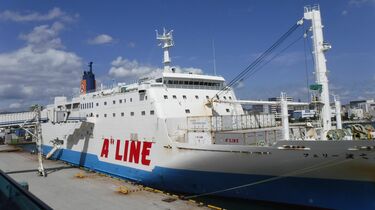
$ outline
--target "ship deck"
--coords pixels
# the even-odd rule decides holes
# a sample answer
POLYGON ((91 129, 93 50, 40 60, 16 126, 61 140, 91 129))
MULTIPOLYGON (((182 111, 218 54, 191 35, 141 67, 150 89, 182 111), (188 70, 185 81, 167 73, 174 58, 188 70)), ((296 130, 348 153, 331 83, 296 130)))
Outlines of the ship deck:
POLYGON ((37 156, 29 153, 10 149, 9 146, 0 145, 0 169, 6 173, 12 178, 18 182, 27 182, 29 186, 29 191, 52 208, 55 209, 104 209, 108 210, 113 209, 176 209, 180 210, 197 209, 208 209, 207 205, 199 204, 191 201, 187 201, 178 199, 172 202, 167 202, 162 200, 176 198, 171 195, 150 188, 146 190, 141 186, 122 180, 117 179, 93 172, 86 171, 82 169, 71 166, 61 161, 49 160, 44 160, 44 166, 47 170, 47 177, 42 177, 37 175, 36 170, 38 166, 37 156), (118 192, 120 185, 124 190, 124 187, 132 192, 125 194, 118 192))

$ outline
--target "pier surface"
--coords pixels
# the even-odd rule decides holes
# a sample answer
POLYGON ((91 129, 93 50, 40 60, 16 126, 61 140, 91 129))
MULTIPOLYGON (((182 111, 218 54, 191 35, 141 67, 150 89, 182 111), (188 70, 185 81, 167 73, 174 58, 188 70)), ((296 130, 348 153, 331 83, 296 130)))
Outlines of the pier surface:
POLYGON ((19 182, 26 181, 29 185, 29 191, 48 205, 54 209, 103 209, 107 210, 116 209, 137 209, 141 210, 148 209, 161 209, 165 210, 170 209, 184 210, 193 209, 209 209, 204 206, 199 206, 195 203, 178 199, 172 202, 165 202, 164 199, 173 198, 171 195, 153 191, 142 190, 142 187, 125 181, 116 179, 96 173, 87 171, 73 167, 60 161, 48 160, 44 160, 44 167, 48 169, 48 177, 42 177, 38 176, 35 170, 38 166, 37 156, 26 152, 0 152, 0 169, 19 182), (127 189, 133 191, 128 194, 119 193, 119 189, 127 189))

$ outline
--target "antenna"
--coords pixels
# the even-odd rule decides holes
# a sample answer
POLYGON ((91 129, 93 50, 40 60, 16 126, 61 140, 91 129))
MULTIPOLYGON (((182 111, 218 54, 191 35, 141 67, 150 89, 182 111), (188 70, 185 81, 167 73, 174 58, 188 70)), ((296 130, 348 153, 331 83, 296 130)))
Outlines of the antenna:
POLYGON ((93 62, 91 62, 93 61, 89 62, 88 66, 89 68, 89 72, 92 72, 92 68, 93 62))
POLYGON ((213 65, 214 75, 216 76, 217 75, 216 72, 216 57, 215 46, 214 39, 212 39, 212 43, 213 57, 213 65))

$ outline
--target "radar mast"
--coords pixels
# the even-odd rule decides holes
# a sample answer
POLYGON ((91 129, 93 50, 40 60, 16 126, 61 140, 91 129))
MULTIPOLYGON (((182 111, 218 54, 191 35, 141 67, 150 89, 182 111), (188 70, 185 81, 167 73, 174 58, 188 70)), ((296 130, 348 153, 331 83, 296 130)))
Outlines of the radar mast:
POLYGON ((159 46, 162 46, 162 48, 164 52, 164 58, 163 62, 164 66, 164 72, 172 72, 171 69, 171 60, 169 54, 169 48, 173 46, 174 46, 173 38, 172 34, 173 30, 171 30, 168 32, 167 33, 165 27, 163 30, 163 34, 158 34, 158 32, 156 29, 156 39, 159 40, 160 40, 160 42, 159 46))

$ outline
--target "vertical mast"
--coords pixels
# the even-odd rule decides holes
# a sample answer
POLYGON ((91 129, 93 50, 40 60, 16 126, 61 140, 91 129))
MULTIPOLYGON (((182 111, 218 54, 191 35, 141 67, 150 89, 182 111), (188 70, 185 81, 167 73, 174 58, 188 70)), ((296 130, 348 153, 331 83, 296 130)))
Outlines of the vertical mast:
POLYGON ((172 34, 173 30, 172 30, 167 33, 164 27, 163 32, 163 34, 159 35, 157 29, 156 32, 156 39, 159 40, 160 40, 160 42, 159 46, 162 46, 162 48, 164 52, 164 58, 163 62, 164 66, 164 72, 171 72, 170 63, 171 65, 171 60, 169 54, 169 48, 173 46, 174 46, 173 38, 172 34))
POLYGON ((311 28, 313 32, 313 37, 312 35, 313 43, 314 51, 313 51, 315 63, 315 71, 316 83, 321 86, 320 97, 320 101, 323 105, 321 113, 321 117, 323 126, 323 134, 325 135, 331 128, 331 112, 329 95, 329 91, 327 73, 326 61, 325 57, 324 52, 330 49, 332 47, 328 43, 324 42, 323 37, 323 24, 322 26, 320 11, 319 6, 315 6, 311 7, 304 7, 304 19, 312 21, 312 26, 311 28))

